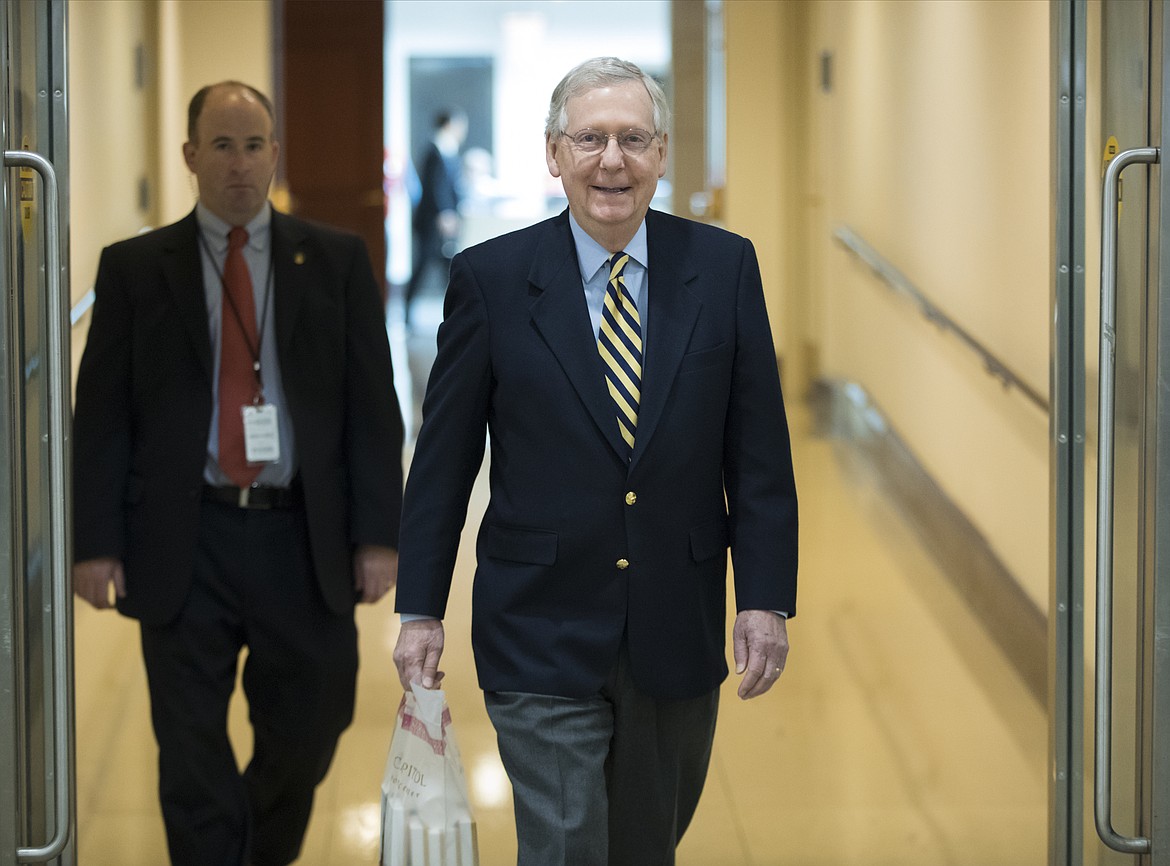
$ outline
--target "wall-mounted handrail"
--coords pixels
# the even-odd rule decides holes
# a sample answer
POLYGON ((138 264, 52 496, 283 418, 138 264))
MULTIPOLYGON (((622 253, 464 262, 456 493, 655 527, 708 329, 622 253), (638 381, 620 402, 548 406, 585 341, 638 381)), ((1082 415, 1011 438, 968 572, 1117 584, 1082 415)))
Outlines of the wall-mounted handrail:
POLYGON ((70 314, 70 326, 75 328, 77 324, 92 307, 95 299, 95 292, 92 287, 88 292, 71 307, 70 314))
POLYGON ((1014 388, 1047 414, 1050 408, 1049 400, 1025 381, 973 336, 938 307, 899 270, 849 227, 840 225, 834 232, 834 238, 864 263, 891 288, 909 298, 918 308, 924 317, 944 330, 953 334, 979 357, 986 371, 999 380, 1007 388, 1014 388))

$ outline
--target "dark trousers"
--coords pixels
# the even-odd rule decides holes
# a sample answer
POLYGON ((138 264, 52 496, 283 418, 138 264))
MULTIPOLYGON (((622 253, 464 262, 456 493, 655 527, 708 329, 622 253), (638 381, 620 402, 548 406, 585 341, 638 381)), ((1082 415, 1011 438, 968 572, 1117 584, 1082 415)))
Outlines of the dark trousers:
POLYGON ((142 644, 150 691, 153 723, 159 747, 160 797, 172 863, 178 866, 284 866, 298 857, 317 785, 325 777, 340 734, 352 720, 357 670, 356 628, 352 618, 330 614, 320 597, 309 555, 307 526, 302 509, 250 510, 204 502, 193 586, 179 618, 164 627, 142 627, 142 644), (240 651, 248 648, 242 680, 254 736, 253 757, 241 774, 227 734, 228 704, 235 687, 240 651))
POLYGON ((434 269, 436 277, 445 285, 450 269, 451 258, 443 248, 443 239, 436 224, 414 228, 413 249, 413 264, 412 273, 405 288, 404 300, 406 321, 410 322, 411 308, 419 292, 434 269))
POLYGON ((657 700, 640 693, 630 676, 625 650, 606 687, 595 697, 579 699, 499 692, 484 693, 489 716, 496 730, 501 757, 513 786, 518 842, 518 866, 674 866, 676 848, 697 808, 710 760, 718 706, 718 690, 695 699, 676 701, 657 700))

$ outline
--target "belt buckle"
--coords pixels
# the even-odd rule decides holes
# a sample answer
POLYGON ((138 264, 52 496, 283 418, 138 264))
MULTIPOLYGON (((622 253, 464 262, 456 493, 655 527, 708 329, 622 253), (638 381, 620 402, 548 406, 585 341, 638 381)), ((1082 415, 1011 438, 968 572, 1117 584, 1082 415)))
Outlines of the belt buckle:
POLYGON ((246 509, 250 507, 249 502, 251 490, 251 486, 239 488, 238 495, 238 507, 246 509))

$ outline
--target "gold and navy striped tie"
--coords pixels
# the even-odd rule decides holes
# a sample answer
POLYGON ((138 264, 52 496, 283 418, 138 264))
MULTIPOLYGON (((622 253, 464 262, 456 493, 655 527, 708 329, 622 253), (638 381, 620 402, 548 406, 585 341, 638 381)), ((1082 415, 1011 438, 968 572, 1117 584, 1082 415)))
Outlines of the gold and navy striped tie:
POLYGON ((600 353, 606 365, 606 377, 609 390, 617 409, 617 419, 621 436, 632 451, 637 423, 642 371, 642 343, 640 319, 637 307, 625 285, 623 271, 630 257, 623 252, 614 255, 607 263, 609 278, 603 306, 598 342, 600 353))

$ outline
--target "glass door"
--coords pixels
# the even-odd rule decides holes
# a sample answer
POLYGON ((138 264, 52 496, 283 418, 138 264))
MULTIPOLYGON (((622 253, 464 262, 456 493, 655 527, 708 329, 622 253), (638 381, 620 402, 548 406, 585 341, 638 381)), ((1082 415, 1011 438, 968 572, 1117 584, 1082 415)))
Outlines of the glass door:
POLYGON ((67 122, 65 80, 65 1, 13 0, 0 5, 0 130, 3 134, 4 170, 0 193, 0 267, 6 285, 0 311, 0 779, 0 866, 18 863, 73 863, 73 788, 68 496, 69 365, 65 267, 68 232, 62 221, 67 183, 67 122))

